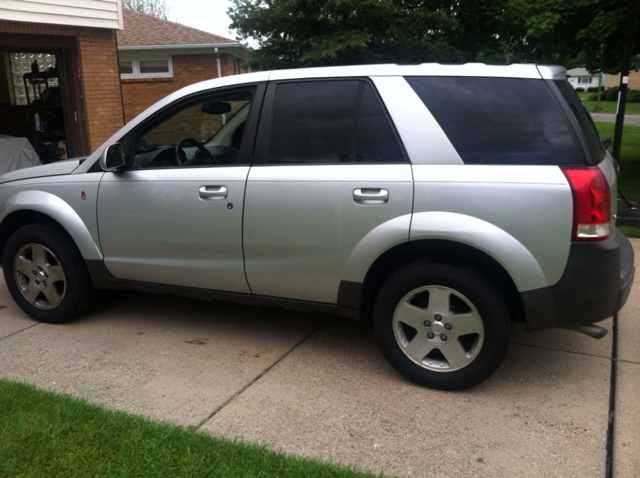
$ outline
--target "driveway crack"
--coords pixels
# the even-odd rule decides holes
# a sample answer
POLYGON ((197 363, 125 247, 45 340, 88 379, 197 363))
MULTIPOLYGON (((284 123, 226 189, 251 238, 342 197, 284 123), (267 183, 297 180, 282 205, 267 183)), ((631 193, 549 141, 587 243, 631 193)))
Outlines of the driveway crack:
POLYGON ((278 364, 286 358, 296 349, 306 341, 329 322, 334 317, 329 317, 303 337, 300 341, 295 344, 279 358, 237 391, 228 399, 222 404, 215 408, 213 412, 196 425, 187 427, 187 429, 196 431, 198 430, 224 408, 238 397, 261 378, 278 364))
POLYGON ((25 331, 36 326, 41 325, 40 323, 35 323, 27 327, 16 332, 14 332, 6 336, 2 337, 0 337, 0 341, 9 338, 25 331))
POLYGON ((608 421, 606 455, 606 471, 605 478, 613 478, 613 464, 614 442, 615 420, 616 379, 618 358, 617 357, 618 317, 616 313, 613 318, 613 325, 612 330, 613 334, 612 341, 611 367, 610 390, 610 395, 608 421))

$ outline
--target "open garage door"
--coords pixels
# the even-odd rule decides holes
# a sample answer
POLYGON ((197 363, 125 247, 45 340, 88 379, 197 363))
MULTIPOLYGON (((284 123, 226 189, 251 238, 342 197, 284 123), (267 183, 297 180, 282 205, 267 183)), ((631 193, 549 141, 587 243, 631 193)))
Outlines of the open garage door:
POLYGON ((75 37, 0 33, 0 135, 16 138, 25 138, 37 154, 40 161, 47 163, 90 153, 78 71, 77 43, 75 37))

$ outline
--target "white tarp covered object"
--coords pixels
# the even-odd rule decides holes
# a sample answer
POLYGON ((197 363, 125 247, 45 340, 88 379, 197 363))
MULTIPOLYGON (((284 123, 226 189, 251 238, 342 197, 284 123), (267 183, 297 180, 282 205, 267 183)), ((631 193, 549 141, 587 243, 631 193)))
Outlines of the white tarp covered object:
POLYGON ((34 166, 40 164, 39 156, 33 148, 27 138, 21 137, 15 137, 0 135, 0 174, 16 170, 34 166))

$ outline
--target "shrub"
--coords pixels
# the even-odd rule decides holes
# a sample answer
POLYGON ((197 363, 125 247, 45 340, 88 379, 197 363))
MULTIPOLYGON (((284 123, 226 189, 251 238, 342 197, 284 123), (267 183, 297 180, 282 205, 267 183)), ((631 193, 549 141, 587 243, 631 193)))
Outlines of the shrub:
POLYGON ((617 101, 618 97, 619 89, 619 87, 611 87, 605 94, 605 98, 603 98, 607 101, 617 101))
POLYGON ((588 87, 586 91, 590 93, 597 93, 598 89, 598 87, 588 87))
POLYGON ((640 90, 628 90, 627 93, 626 102, 629 103, 640 103, 640 90))
MULTIPOLYGON (((597 101, 598 97, 598 94, 596 93, 587 98, 587 101, 597 101)), ((601 101, 605 99, 604 96, 604 94, 601 94, 601 101)))
POLYGON ((574 89, 576 90, 575 91, 580 93, 585 91, 586 90, 582 87, 578 87, 574 89))

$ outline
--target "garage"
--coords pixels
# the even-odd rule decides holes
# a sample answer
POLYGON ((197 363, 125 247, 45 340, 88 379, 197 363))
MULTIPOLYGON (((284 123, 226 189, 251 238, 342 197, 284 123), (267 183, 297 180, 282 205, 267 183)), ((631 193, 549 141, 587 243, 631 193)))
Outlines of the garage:
POLYGON ((0 9, 0 173, 37 164, 48 163, 89 154, 124 124, 122 97, 118 67, 116 31, 122 27, 122 13, 116 2, 100 2, 102 10, 91 10, 88 6, 96 6, 95 2, 89 2, 80 9, 77 5, 85 0, 81 0, 69 5, 46 4, 40 12, 21 11, 25 2, 10 2, 8 6, 17 5, 16 9, 0 9))
MULTIPOLYGON (((16 45, 3 45, 0 49, 0 70, 2 74, 0 81, 0 134, 6 143, 9 138, 15 138, 9 151, 15 154, 10 162, 11 166, 26 165, 32 159, 34 165, 39 161, 47 163, 78 155, 87 146, 81 144, 83 136, 78 134, 82 124, 78 125, 72 120, 78 110, 74 95, 73 81, 69 74, 69 57, 71 52, 64 48, 41 51, 16 45)), ((6 157, 1 164, 7 164, 6 157)))

